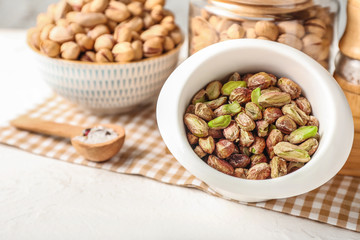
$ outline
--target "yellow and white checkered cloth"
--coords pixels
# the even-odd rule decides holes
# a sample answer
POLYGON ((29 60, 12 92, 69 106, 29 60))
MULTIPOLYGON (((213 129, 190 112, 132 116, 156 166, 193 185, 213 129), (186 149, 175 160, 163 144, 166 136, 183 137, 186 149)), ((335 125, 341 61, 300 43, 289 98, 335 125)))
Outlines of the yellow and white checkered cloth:
MULTIPOLYGON (((155 107, 151 106, 144 109, 140 112, 116 116, 97 117, 82 111, 67 102, 58 96, 54 95, 43 103, 26 113, 25 116, 63 123, 68 123, 85 127, 97 123, 114 123, 125 127, 127 136, 123 147, 119 153, 109 161, 102 163, 90 162, 79 156, 71 145, 69 140, 41 135, 18 130, 10 126, 0 127, 0 143, 8 144, 33 153, 64 161, 107 170, 120 173, 135 174, 151 178, 165 183, 188 187, 193 187, 219 197, 223 197, 210 188, 203 182, 193 176, 180 165, 172 155, 168 153, 158 130, 155 115, 155 107)), ((310 219, 355 231, 360 232, 360 178, 338 175, 323 186, 308 193, 291 198, 248 204, 249 205, 310 219)))

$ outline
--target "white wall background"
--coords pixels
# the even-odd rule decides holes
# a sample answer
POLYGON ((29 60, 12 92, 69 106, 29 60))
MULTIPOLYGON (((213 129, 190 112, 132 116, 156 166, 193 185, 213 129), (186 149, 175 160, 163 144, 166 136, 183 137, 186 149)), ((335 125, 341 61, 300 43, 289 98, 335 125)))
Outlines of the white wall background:
MULTIPOLYGON (((35 25, 36 17, 38 13, 46 11, 48 5, 52 3, 58 2, 58 0, 0 0, 0 28, 28 28, 35 25)), ((177 21, 181 26, 184 31, 187 26, 187 12, 188 8, 189 0, 167 0, 167 4, 166 7, 176 13, 177 21)), ((345 13, 347 0, 338 0, 341 6, 340 21, 340 28, 339 33, 342 34, 346 21, 345 13)))

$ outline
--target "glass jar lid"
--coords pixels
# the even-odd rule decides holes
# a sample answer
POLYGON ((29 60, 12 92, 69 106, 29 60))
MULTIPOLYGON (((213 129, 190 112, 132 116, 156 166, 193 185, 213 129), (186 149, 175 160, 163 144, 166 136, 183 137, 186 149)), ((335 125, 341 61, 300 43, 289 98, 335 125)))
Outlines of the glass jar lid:
POLYGON ((214 9, 208 9, 211 11, 229 11, 231 15, 238 15, 250 17, 269 17, 272 15, 287 14, 304 10, 314 5, 313 0, 208 0, 208 3, 214 7, 214 9))

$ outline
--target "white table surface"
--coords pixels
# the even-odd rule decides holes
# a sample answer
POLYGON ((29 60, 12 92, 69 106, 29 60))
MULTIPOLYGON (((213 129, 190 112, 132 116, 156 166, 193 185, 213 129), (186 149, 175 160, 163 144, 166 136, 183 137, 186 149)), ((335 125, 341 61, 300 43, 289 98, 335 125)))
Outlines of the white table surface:
MULTIPOLYGON (((68 163, 35 155, 4 145, 0 145, 0 239, 168 239, 328 239, 360 239, 360 234, 347 230, 309 220, 271 211, 239 204, 211 196, 198 190, 169 185, 142 177, 115 173, 68 163)), ((11 119, 44 100, 51 92, 47 85, 41 80, 32 60, 30 51, 25 44, 25 31, 0 29, 0 125, 5 125, 11 119)))

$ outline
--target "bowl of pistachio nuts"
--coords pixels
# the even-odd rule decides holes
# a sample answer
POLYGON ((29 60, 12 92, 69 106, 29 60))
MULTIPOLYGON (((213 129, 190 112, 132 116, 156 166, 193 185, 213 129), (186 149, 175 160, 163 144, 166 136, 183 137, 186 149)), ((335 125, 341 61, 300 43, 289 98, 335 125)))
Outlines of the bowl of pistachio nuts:
POLYGON ((332 76, 315 61, 300 51, 278 43, 268 41, 242 39, 218 43, 202 50, 185 60, 170 76, 162 88, 157 105, 157 117, 159 129, 165 143, 172 154, 187 170, 223 196, 240 201, 252 202, 296 196, 312 190, 327 182, 338 172, 346 161, 351 149, 354 135, 353 121, 347 100, 332 76))
POLYGON ((123 1, 96 0, 87 1, 62 0, 49 6, 47 12, 38 15, 36 27, 29 29, 27 39, 28 44, 35 53, 35 58, 38 63, 39 69, 44 79, 55 92, 71 102, 83 108, 99 114, 115 114, 138 109, 156 99, 165 80, 176 67, 183 38, 180 28, 176 25, 173 13, 164 8, 165 0, 123 1))

